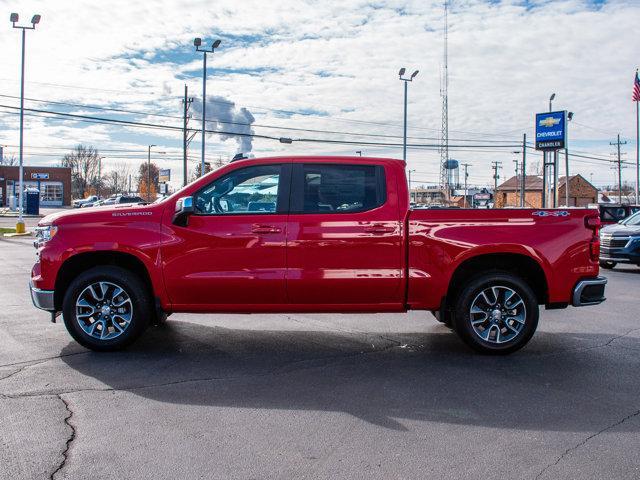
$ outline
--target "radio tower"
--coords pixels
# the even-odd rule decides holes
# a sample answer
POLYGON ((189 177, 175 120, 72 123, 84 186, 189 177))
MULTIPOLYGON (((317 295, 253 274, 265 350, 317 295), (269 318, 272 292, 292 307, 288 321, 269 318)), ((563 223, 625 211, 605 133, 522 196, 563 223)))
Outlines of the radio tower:
POLYGON ((440 178, 440 188, 442 189, 446 202, 450 198, 449 172, 447 163, 449 159, 448 132, 448 0, 444 0, 444 54, 440 93, 442 98, 442 118, 440 155, 441 153, 440 178))

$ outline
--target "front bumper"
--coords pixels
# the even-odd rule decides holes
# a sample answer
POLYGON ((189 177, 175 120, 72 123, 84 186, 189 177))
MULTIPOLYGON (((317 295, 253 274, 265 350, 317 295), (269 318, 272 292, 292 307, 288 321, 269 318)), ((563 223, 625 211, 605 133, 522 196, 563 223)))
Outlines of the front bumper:
POLYGON ((32 301, 35 307, 44 310, 48 311, 53 312, 55 311, 54 300, 54 290, 44 290, 34 287, 30 281, 30 289, 32 301))
POLYGON ((582 306, 596 305, 602 303, 606 299, 604 296, 605 286, 607 282, 607 278, 599 276, 599 277, 579 281, 574 288, 572 299, 572 305, 577 307, 582 306))

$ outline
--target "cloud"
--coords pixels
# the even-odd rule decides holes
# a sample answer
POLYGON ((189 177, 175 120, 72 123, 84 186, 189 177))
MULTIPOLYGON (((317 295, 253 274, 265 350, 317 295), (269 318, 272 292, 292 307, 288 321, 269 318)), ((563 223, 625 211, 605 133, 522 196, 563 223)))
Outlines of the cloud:
MULTIPOLYGON (((208 90, 235 103, 237 112, 250 111, 257 124, 399 136, 402 131, 402 87, 396 76, 399 66, 421 70, 409 89, 409 134, 423 144, 437 138, 440 125, 439 77, 442 52, 442 2, 382 0, 373 3, 357 0, 317 2, 289 1, 160 1, 149 4, 123 1, 100 2, 61 0, 54 2, 23 0, 18 5, 23 18, 41 12, 43 20, 36 30, 27 34, 27 96, 175 115, 176 119, 139 116, 130 118, 180 126, 182 84, 197 100, 201 91, 201 56, 193 52, 192 37, 222 38, 221 48, 209 57, 208 90)), ((570 133, 574 148, 609 156, 608 142, 619 130, 626 139, 634 139, 634 108, 630 99, 632 75, 637 65, 638 51, 634 33, 640 11, 637 1, 504 1, 453 0, 450 18, 450 137, 520 141, 523 132, 532 135, 533 113, 546 109, 549 94, 557 93, 556 108, 573 110, 576 115, 570 133)), ((85 137, 102 149, 136 145, 142 152, 151 142, 180 153, 181 133, 115 127, 93 130, 82 124, 28 118, 26 144, 73 145, 85 137)), ((338 146, 295 143, 286 146, 257 138, 251 148, 259 155, 274 153, 353 153, 357 149, 373 155, 400 156, 400 148, 338 146)), ((0 94, 19 94, 19 34, 14 29, 0 29, 0 94)), ((491 182, 490 160, 499 160, 511 165, 511 148, 503 152, 452 151, 453 157, 470 164, 471 183, 491 182)), ((437 151, 409 150, 409 163, 426 181, 437 181, 439 160, 437 151)), ((608 163, 575 160, 575 170, 613 181, 608 163)), ((0 132, 1 143, 16 144, 15 117, 2 113, 0 120, 11 127, 0 132)), ((208 154, 234 154, 226 139, 213 135, 208 144, 208 154)), ((252 126, 257 133, 295 137, 295 132, 252 126)), ((354 138, 336 135, 306 133, 298 135, 319 138, 354 138)), ((179 168, 179 158, 159 161, 179 168)), ((50 159, 33 155, 30 160, 45 162, 50 159)), ((1 1, 6 13, 16 7, 1 1)))

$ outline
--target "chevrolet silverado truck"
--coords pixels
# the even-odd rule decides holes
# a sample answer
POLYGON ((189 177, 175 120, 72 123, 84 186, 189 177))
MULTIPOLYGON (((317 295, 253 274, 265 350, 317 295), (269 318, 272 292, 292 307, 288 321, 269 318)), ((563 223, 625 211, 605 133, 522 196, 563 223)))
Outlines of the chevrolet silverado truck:
POLYGON ((552 309, 602 303, 606 279, 599 276, 599 219, 597 210, 507 209, 482 210, 464 209, 410 210, 404 162, 394 159, 337 157, 278 157, 235 161, 202 177, 166 199, 153 204, 91 208, 48 215, 38 223, 36 245, 38 258, 31 273, 30 288, 34 306, 51 312, 53 322, 60 313, 71 336, 85 347, 100 351, 120 350, 138 338, 148 326, 162 322, 173 312, 327 312, 356 313, 430 311, 471 347, 483 353, 506 354, 525 346, 537 328, 540 306, 552 309))

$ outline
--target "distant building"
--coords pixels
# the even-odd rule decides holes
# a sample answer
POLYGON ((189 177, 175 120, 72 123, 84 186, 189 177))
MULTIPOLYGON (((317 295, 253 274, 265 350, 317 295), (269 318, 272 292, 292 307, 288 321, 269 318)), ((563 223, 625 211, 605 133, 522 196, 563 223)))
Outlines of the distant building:
MULTIPOLYGON (((494 202, 495 208, 516 207, 520 207, 521 190, 521 178, 513 176, 498 186, 494 195, 494 202)), ((527 175, 525 179, 525 199, 524 206, 527 208, 541 208, 542 204, 542 177, 535 175, 527 175)))
MULTIPOLYGON (((585 207, 591 204, 598 203, 598 189, 580 175, 578 174, 569 177, 569 206, 585 207)), ((514 176, 498 186, 494 200, 496 208, 515 207, 520 207, 521 189, 521 177, 514 176)), ((543 192, 542 187, 542 177, 535 175, 527 175, 525 181, 525 208, 541 208, 543 192)), ((558 179, 558 206, 566 206, 565 199, 566 183, 565 176, 558 179)))
MULTIPOLYGON (((63 206, 69 206, 71 203, 71 168, 65 167, 46 167, 24 166, 23 181, 26 188, 37 188, 40 192, 40 206, 48 206, 52 207, 63 206)), ((0 206, 8 206, 10 196, 19 196, 19 166, 14 166, 0 165, 0 206)))
POLYGON ((429 186, 425 187, 421 186, 421 187, 412 188, 410 193, 411 203, 433 205, 443 205, 446 203, 445 192, 438 186, 429 186))
MULTIPOLYGON (((582 175, 578 174, 569 177, 569 206, 582 207, 586 207, 590 204, 594 204, 598 203, 598 189, 582 176, 582 175)), ((561 177, 558 181, 559 186, 558 187, 559 206, 566 206, 566 177, 561 177)))

